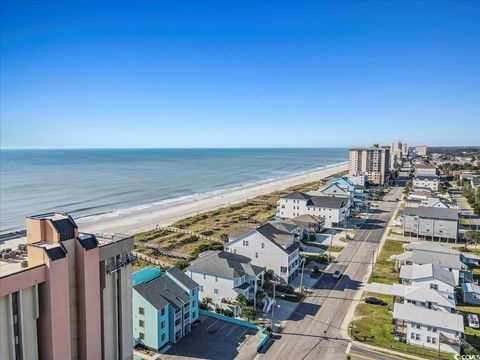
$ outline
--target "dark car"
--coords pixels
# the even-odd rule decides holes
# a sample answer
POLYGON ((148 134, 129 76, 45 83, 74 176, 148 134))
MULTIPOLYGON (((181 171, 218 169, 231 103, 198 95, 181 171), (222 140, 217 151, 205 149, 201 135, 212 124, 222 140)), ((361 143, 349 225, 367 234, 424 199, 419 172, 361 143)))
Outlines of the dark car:
POLYGON ((380 305, 386 305, 386 303, 382 300, 375 297, 367 297, 366 296, 365 301, 367 304, 380 305))

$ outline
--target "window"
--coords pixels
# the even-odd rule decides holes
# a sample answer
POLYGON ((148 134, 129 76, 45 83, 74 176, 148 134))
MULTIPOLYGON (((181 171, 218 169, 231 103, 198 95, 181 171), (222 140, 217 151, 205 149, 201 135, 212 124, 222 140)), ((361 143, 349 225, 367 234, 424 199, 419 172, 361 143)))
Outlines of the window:
POLYGON ((431 325, 430 327, 429 325, 427 328, 427 331, 431 331, 432 329, 431 325))
POLYGON ((143 320, 139 320, 139 327, 142 327, 143 329, 144 325, 144 321, 143 320))
POLYGON ((218 289, 214 289, 214 294, 218 294, 218 289))
POLYGON ((430 288, 436 290, 438 290, 438 284, 430 284, 430 288))
POLYGON ((165 321, 162 321, 161 324, 161 329, 165 328, 165 321))
POLYGON ((219 277, 215 276, 215 281, 218 282, 218 278, 219 277))
POLYGON ((438 332, 437 331, 436 327, 435 329, 434 327, 432 331, 434 332, 432 333, 434 333, 438 332))
POLYGON ((200 292, 203 292, 204 291, 204 287, 202 286, 200 286, 200 292))
POLYGON ((420 324, 416 324, 416 328, 418 329, 422 329, 421 328, 420 324))
POLYGON ((431 343, 431 339, 432 340, 430 336, 427 336, 427 343, 431 343))
POLYGON ((194 310, 192 313, 192 318, 195 318, 196 317, 196 313, 194 310))
POLYGON ((255 252, 255 258, 258 258, 258 252, 255 252))
POLYGON ((281 274, 282 273, 286 273, 287 271, 287 267, 281 266, 280 269, 281 274))
POLYGON ((411 333, 411 339, 415 339, 415 333, 411 333))
POLYGON ((432 344, 436 344, 437 343, 437 339, 436 338, 432 338, 432 344))
POLYGON ((165 308, 162 308, 161 311, 161 316, 164 316, 165 314, 165 308))
POLYGON ((144 333, 140 332, 139 335, 140 340, 144 340, 144 333))
POLYGON ((265 248, 265 244, 263 243, 261 243, 261 248, 264 249, 265 248))
POLYGON ((139 309, 138 310, 140 315, 144 315, 144 308, 143 307, 139 307, 139 309))
POLYGON ((196 301, 194 301, 196 300, 192 301, 192 307, 195 307, 196 305, 196 301))
POLYGON ((161 337, 161 341, 164 341, 165 339, 165 334, 162 334, 161 337))
POLYGON ((416 339, 417 341, 421 340, 421 338, 420 334, 416 334, 416 339))
POLYGON ((203 274, 203 279, 206 279, 206 274, 203 274))
POLYGON ((195 294, 196 289, 193 289, 192 292, 193 297, 195 294))

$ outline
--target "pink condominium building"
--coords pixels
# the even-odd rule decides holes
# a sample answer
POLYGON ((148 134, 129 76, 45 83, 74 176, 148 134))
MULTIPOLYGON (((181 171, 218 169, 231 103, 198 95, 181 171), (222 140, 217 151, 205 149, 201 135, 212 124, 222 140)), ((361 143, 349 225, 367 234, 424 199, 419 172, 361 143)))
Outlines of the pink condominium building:
POLYGON ((128 236, 102 236, 80 233, 74 220, 67 214, 50 213, 26 218, 26 238, 9 240, 2 244, 0 256, 0 353, 4 359, 132 359, 132 288, 131 283, 133 238, 128 236))

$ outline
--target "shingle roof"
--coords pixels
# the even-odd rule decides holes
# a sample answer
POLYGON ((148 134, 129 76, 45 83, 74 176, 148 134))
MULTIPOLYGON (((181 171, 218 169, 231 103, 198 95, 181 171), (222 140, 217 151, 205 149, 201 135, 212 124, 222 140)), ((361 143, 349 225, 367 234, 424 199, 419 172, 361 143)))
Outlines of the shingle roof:
POLYGON ((292 241, 293 236, 290 232, 280 229, 276 227, 270 223, 266 223, 256 229, 259 233, 269 240, 274 242, 279 245, 284 245, 292 241))
POLYGON ((415 180, 437 180, 437 181, 439 180, 438 176, 434 175, 420 175, 416 176, 415 180))
POLYGON ((251 259, 245 256, 244 256, 223 251, 208 251, 203 253, 191 263, 187 270, 194 272, 207 274, 221 277, 229 279, 233 279, 236 277, 240 277, 246 274, 252 276, 256 276, 265 270, 264 268, 257 266, 251 264, 251 259))
POLYGON ((463 317, 460 315, 449 313, 441 311, 433 310, 418 306, 413 306, 406 304, 394 303, 393 318, 421 324, 434 327, 456 331, 463 333, 464 331, 464 326, 463 317))
POLYGON ((272 222, 271 223, 274 227, 282 231, 287 232, 291 234, 297 229, 299 228, 299 225, 295 224, 293 221, 289 221, 289 219, 285 220, 272 222))
POLYGON ((166 271, 167 273, 168 274, 174 278, 190 290, 192 290, 197 287, 199 286, 196 282, 189 277, 182 271, 176 267, 171 267, 166 271))
POLYGON ((439 266, 430 264, 425 264, 421 265, 405 265, 401 267, 400 274, 400 278, 405 279, 415 280, 419 280, 427 278, 432 277, 449 285, 453 286, 457 285, 456 284, 454 276, 450 271, 446 270, 439 266))
POLYGON ((289 199, 306 200, 310 198, 310 195, 307 194, 302 192, 295 192, 282 196, 284 198, 289 199))
POLYGON ((404 210, 404 214, 407 215, 417 216, 425 218, 441 219, 452 220, 458 220, 458 211, 455 209, 447 208, 425 207, 420 207, 416 208, 406 207, 404 210))
POLYGON ((241 227, 231 231, 228 235, 229 239, 232 240, 239 238, 255 229, 253 228, 241 227))
POLYGON ((300 246, 301 245, 296 242, 294 243, 286 249, 286 251, 289 255, 290 254, 297 250, 300 246))
POLYGON ((340 209, 346 206, 346 202, 345 198, 338 197, 320 196, 312 196, 312 197, 308 203, 307 201, 307 206, 310 206, 328 208, 340 209))
POLYGON ((303 200, 307 200, 307 206, 330 208, 340 209, 346 206, 346 199, 341 197, 320 196, 312 195, 300 192, 295 192, 284 196, 281 198, 292 199, 303 200))
POLYGON ((295 217, 291 219, 290 220, 296 223, 306 223, 310 224, 313 223, 324 223, 325 219, 323 217, 306 214, 302 215, 300 215, 295 217))
POLYGON ((190 301, 190 297, 182 288, 166 275, 164 275, 147 282, 142 282, 134 286, 133 289, 143 296, 148 302, 157 309, 161 309, 170 303, 176 310, 190 301))

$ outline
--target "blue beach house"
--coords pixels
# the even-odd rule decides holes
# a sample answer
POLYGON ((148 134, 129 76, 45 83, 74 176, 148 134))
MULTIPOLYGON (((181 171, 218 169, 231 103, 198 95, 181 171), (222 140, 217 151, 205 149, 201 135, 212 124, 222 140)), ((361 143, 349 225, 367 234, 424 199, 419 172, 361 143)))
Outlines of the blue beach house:
POLYGON ((198 297, 199 285, 175 266, 163 273, 159 267, 149 267, 132 274, 133 290, 133 298, 132 302, 133 312, 133 340, 135 345, 144 347, 154 351, 159 351, 168 344, 174 344, 191 331, 192 325, 199 317, 199 306, 198 297))

